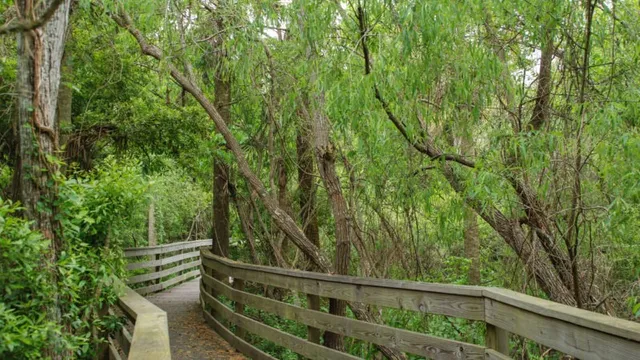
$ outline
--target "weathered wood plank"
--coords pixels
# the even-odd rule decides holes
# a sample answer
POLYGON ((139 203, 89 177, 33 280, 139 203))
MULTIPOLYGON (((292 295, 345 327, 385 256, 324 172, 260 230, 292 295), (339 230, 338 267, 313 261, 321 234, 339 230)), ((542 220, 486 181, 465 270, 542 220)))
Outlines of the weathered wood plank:
POLYGON ((267 340, 274 342, 310 359, 325 360, 359 360, 357 357, 316 344, 289 334, 261 323, 257 321, 236 313, 209 294, 201 287, 201 291, 205 302, 218 314, 225 320, 267 340))
POLYGON ((527 338, 562 352, 584 360, 627 359, 640 359, 640 343, 625 339, 589 328, 581 327, 563 320, 540 315, 496 300, 485 298, 486 322, 495 326, 527 338))
POLYGON ((130 334, 127 329, 123 327, 120 331, 116 333, 115 339, 118 344, 125 354, 129 354, 132 338, 130 334))
MULTIPOLYGON (((232 277, 316 295, 344 300, 425 313, 438 314, 458 317, 473 320, 484 320, 484 303, 481 297, 408 289, 404 287, 394 287, 392 283, 381 279, 379 281, 380 286, 364 285, 355 285, 351 283, 337 282, 333 281, 334 276, 327 275, 321 279, 317 277, 312 279, 289 275, 292 271, 282 274, 241 267, 230 266, 214 258, 203 257, 202 260, 207 267, 221 273, 227 274, 232 277)), ((303 275, 316 273, 304 272, 303 275)))
POLYGON ((164 277, 171 275, 177 272, 199 266, 200 264, 200 259, 194 261, 176 266, 159 272, 154 272, 130 277, 127 281, 127 285, 131 285, 147 281, 164 277))
POLYGON ((638 323, 572 307, 565 305, 515 292, 510 290, 495 288, 485 288, 483 293, 486 298, 493 299, 512 306, 544 316, 561 320, 584 327, 635 341, 640 343, 640 323, 638 323))
POLYGON ((121 292, 122 294, 118 299, 119 306, 127 316, 135 322, 139 314, 154 313, 164 313, 164 311, 144 298, 139 294, 130 288, 126 286, 118 279, 113 281, 117 291, 121 292))
POLYGON ((130 350, 128 357, 129 359, 144 360, 171 360, 171 354, 167 318, 165 311, 161 313, 146 313, 138 314, 137 317, 130 350))
POLYGON ((495 350, 500 353, 505 355, 509 355, 509 333, 503 329, 487 323, 486 326, 485 343, 486 347, 495 350))
POLYGON ((175 277, 158 284, 151 285, 135 289, 136 292, 141 295, 145 295, 151 293, 163 290, 170 286, 175 285, 182 282, 200 275, 200 271, 197 269, 175 277))
POLYGON ((450 340, 410 331, 329 314, 302 308, 235 289, 205 274, 202 279, 203 283, 214 289, 218 293, 234 301, 302 323, 306 325, 377 344, 391 347, 398 350, 424 356, 431 359, 484 359, 485 352, 483 347, 472 344, 450 340))
POLYGON ((495 350, 491 349, 486 349, 486 357, 484 357, 488 360, 513 360, 512 358, 506 355, 500 353, 495 350))
POLYGON ((118 299, 120 308, 134 321, 134 331, 131 341, 128 356, 129 359, 152 360, 171 360, 171 354, 168 329, 167 316, 165 312, 122 283, 119 279, 114 279, 114 285, 117 291, 122 294, 118 299))
MULTIPOLYGON (((232 299, 234 302, 234 311, 239 314, 244 314, 245 308, 245 303, 238 299, 232 299)), ((234 279, 233 284, 233 288, 239 291, 244 291, 244 280, 240 279, 234 279)), ((237 336, 243 339, 247 338, 246 337, 246 333, 244 329, 239 326, 236 330, 237 336)), ((222 282, 219 283, 222 284, 222 282)))
POLYGON ((213 260, 230 267, 237 269, 243 269, 292 277, 296 277, 308 279, 329 281, 335 283, 339 283, 355 285, 365 285, 398 289, 414 290, 432 293, 436 293, 460 295, 483 298, 483 287, 475 286, 445 284, 429 283, 409 281, 374 278, 359 277, 339 275, 331 275, 322 273, 288 269, 248 264, 234 261, 229 259, 216 256, 208 249, 201 249, 202 257, 213 260))
POLYGON ((128 258, 130 257, 145 256, 165 253, 185 249, 194 248, 211 245, 211 239, 203 239, 205 240, 190 241, 167 244, 155 246, 134 248, 124 248, 124 256, 128 258))
POLYGON ((122 359, 118 351, 110 339, 109 342, 108 346, 109 360, 122 360, 122 359))
POLYGON ((254 360, 275 360, 277 359, 257 348, 235 335, 214 318, 211 314, 203 310, 203 312, 206 322, 226 341, 233 347, 240 352, 254 360))
POLYGON ((137 269, 154 267, 158 266, 167 265, 184 259, 196 257, 200 255, 199 251, 195 251, 187 253, 176 255, 160 259, 141 262, 131 263, 127 264, 127 270, 133 270, 137 269))

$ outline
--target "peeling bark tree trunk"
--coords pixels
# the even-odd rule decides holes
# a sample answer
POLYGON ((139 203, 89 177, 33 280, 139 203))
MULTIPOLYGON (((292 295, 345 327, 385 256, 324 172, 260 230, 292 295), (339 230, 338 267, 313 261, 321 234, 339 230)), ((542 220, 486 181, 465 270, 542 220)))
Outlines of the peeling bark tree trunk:
MULTIPOLYGON (((56 113, 61 73, 61 63, 63 54, 66 29, 68 24, 70 0, 65 0, 57 9, 50 19, 43 27, 28 31, 18 33, 18 111, 16 131, 18 144, 17 161, 14 176, 14 199, 21 202, 25 217, 33 221, 33 227, 41 232, 46 239, 51 240, 48 251, 41 264, 49 273, 53 284, 57 283, 56 264, 62 246, 63 238, 61 226, 56 217, 56 201, 59 193, 53 176, 58 170, 57 165, 48 158, 55 155, 58 147, 58 137, 56 121, 56 113)), ((17 4, 20 14, 28 14, 34 17, 23 20, 32 21, 40 17, 42 13, 53 1, 43 1, 35 4, 30 0, 19 0, 17 4)), ((43 351, 45 357, 60 359, 70 354, 60 353, 61 339, 59 334, 54 336, 48 348, 43 351)), ((57 294, 47 312, 48 320, 60 324, 62 320, 62 311, 57 294)), ((63 324, 63 331, 68 331, 68 327, 63 324)))

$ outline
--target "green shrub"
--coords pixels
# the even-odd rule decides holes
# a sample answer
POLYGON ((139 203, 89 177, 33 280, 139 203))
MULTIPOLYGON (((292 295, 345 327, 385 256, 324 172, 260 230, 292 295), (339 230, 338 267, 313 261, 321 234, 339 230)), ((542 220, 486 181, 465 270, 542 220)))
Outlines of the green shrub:
POLYGON ((13 215, 18 209, 15 205, 0 199, 0 358, 38 358, 42 348, 47 345, 49 337, 53 332, 61 330, 59 325, 48 321, 43 310, 52 306, 55 288, 51 282, 47 272, 42 270, 41 259, 47 250, 49 245, 40 233, 31 230, 28 222, 13 215))

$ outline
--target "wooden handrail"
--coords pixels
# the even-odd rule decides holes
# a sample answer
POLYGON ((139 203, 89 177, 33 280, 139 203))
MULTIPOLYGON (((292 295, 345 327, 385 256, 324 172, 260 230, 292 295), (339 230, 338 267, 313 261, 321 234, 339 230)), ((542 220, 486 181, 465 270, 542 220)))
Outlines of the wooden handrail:
POLYGON ((124 253, 125 257, 130 258, 128 257, 145 256, 159 254, 163 254, 169 252, 191 248, 206 246, 211 246, 212 239, 202 239, 204 240, 186 241, 160 245, 154 246, 143 247, 125 248, 124 253))
POLYGON ((640 324, 587 311, 499 288, 436 284, 334 275, 246 264, 213 255, 208 249, 201 249, 201 298, 207 322, 232 344, 241 342, 236 348, 255 359, 271 358, 243 340, 244 334, 234 334, 221 324, 230 324, 289 348, 302 355, 314 359, 354 358, 346 354, 337 355, 328 349, 271 328, 243 315, 242 308, 246 305, 313 327, 434 359, 509 359, 509 333, 513 333, 580 359, 640 359, 640 324), (485 347, 333 315, 303 308, 249 293, 235 286, 237 280, 258 283, 321 296, 372 305, 484 321, 487 325, 485 347), (235 311, 216 298, 220 294, 236 303, 235 311), (229 285, 229 278, 234 278, 234 286, 229 285))
POLYGON ((200 255, 199 248, 211 245, 211 239, 189 241, 146 247, 124 249, 124 256, 132 261, 127 264, 127 270, 132 271, 142 269, 151 269, 144 273, 137 272, 126 280, 128 285, 133 286, 135 291, 142 295, 148 294, 164 290, 171 286, 179 284, 199 276, 200 255))
POLYGON ((124 328, 116 335, 114 339, 110 339, 110 344, 109 348, 111 358, 117 359, 121 358, 115 345, 116 343, 129 359, 144 360, 171 360, 171 355, 167 317, 166 312, 162 310, 128 287, 119 280, 115 278, 114 283, 116 290, 121 294, 118 298, 118 307, 134 324, 133 334, 129 336, 129 332, 124 328))

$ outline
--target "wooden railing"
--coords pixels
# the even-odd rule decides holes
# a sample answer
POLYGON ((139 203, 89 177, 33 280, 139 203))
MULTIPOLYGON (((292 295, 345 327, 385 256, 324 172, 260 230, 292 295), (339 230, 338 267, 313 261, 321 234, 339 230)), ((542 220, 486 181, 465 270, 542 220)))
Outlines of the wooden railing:
POLYGON ((135 291, 142 295, 148 294, 164 290, 171 286, 176 285, 193 278, 199 276, 200 255, 199 248, 205 246, 211 246, 211 239, 206 240, 188 241, 156 246, 136 248, 128 248, 124 250, 125 257, 130 259, 127 268, 130 272, 142 269, 151 269, 143 274, 136 274, 129 277, 127 281, 128 285, 133 287, 135 291))
POLYGON ((171 354, 167 318, 166 313, 162 310, 122 283, 119 279, 115 279, 115 289, 119 294, 118 303, 115 309, 110 309, 111 314, 126 315, 128 322, 115 336, 109 338, 109 360, 127 359, 138 360, 171 360, 171 354))
POLYGON ((246 341, 246 331, 312 359, 358 359, 351 355, 333 350, 271 327, 244 315, 244 307, 248 306, 318 329, 332 332, 364 341, 432 359, 509 359, 509 334, 513 333, 579 359, 640 359, 640 324, 582 310, 507 290, 494 288, 435 284, 333 275, 244 264, 216 256, 206 249, 201 249, 201 300, 206 321, 236 349, 254 359, 274 359, 246 341), (245 282, 252 282, 314 295, 383 307, 482 321, 486 323, 485 346, 457 341, 306 309, 244 291, 245 282), (232 309, 219 299, 220 294, 235 303, 232 309), (229 329, 229 325, 235 325, 235 333, 229 329))

